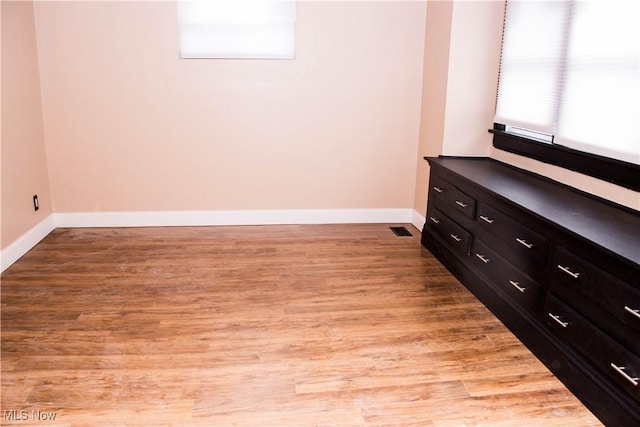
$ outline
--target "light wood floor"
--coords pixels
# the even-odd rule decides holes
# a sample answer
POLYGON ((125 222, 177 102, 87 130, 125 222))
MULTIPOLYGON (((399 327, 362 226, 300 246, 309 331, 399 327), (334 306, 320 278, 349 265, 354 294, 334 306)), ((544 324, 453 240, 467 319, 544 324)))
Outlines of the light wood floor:
POLYGON ((154 425, 351 426, 374 425, 473 426, 579 426, 598 425, 598 421, 534 358, 514 336, 419 244, 419 232, 409 225, 414 237, 396 237, 386 225, 328 225, 320 226, 287 226, 115 229, 58 229, 1 276, 2 423, 9 425, 7 410, 29 418, 15 425, 154 425), (35 421, 33 411, 56 414, 55 421, 35 421))

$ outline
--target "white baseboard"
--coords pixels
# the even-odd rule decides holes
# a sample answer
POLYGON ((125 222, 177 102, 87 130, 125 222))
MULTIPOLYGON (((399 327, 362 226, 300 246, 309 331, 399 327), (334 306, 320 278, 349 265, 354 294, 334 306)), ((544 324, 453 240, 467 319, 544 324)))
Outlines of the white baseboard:
POLYGON ((56 228, 55 215, 51 214, 46 218, 21 236, 5 248, 0 251, 0 263, 1 271, 3 272, 31 249, 56 228))
POLYGON ((411 223, 421 231, 425 218, 412 209, 319 209, 317 210, 245 210, 223 211, 172 211, 59 213, 51 215, 1 251, 0 255, 2 271, 10 266, 57 227, 64 228, 97 227, 132 227, 242 225, 310 224, 371 223, 411 223))
POLYGON ((408 223, 412 221, 412 210, 408 209, 321 209, 317 210, 245 210, 223 211, 158 211, 144 212, 60 213, 56 214, 56 226, 66 228, 91 227, 136 227, 159 226, 200 226, 223 225, 265 225, 288 224, 326 224, 349 223, 408 223))
POLYGON ((422 215, 417 211, 413 209, 412 214, 411 224, 415 226, 418 230, 422 232, 424 226, 426 221, 426 217, 422 215))

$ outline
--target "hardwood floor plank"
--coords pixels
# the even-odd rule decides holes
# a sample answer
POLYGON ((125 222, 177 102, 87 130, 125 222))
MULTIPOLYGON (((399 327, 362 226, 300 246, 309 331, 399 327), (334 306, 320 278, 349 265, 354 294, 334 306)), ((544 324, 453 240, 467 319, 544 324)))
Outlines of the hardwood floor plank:
POLYGON ((385 224, 358 225, 57 229, 1 275, 1 404, 3 425, 43 425, 31 416, 33 411, 56 412, 52 425, 85 426, 149 425, 328 426, 408 425, 415 426, 530 425, 599 426, 592 414, 481 304, 420 244, 420 233, 410 226, 413 237, 396 237, 385 224), (3 414, 24 410, 32 417, 25 424, 3 414))

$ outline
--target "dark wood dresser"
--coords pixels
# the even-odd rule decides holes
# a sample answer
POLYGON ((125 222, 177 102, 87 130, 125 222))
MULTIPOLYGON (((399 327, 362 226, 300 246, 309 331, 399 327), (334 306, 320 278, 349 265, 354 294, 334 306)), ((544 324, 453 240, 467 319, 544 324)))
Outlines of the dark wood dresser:
POLYGON ((640 213, 599 199, 548 179, 487 158, 425 157, 431 167, 426 221, 421 242, 481 301, 606 425, 640 426, 640 213))

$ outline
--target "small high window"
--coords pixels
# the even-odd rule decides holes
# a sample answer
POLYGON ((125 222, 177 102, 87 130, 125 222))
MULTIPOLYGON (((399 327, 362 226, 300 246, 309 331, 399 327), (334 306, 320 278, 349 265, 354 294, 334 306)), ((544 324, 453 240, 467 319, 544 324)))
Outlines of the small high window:
POLYGON ((178 2, 180 58, 225 58, 248 59, 293 59, 295 55, 295 34, 296 6, 295 1, 277 0, 194 0, 178 2))

